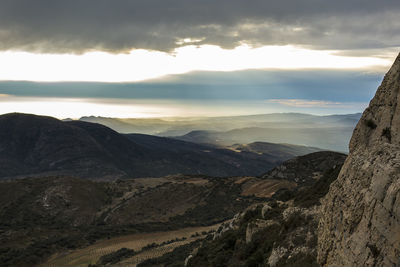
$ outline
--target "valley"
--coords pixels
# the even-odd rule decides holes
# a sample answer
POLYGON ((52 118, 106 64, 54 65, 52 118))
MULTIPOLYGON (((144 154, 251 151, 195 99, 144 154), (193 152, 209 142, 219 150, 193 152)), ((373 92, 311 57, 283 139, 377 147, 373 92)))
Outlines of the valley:
MULTIPOLYGON (((24 266, 36 264, 48 259, 48 264, 58 264, 62 262, 74 261, 94 264, 100 257, 112 251, 110 244, 117 250, 123 247, 137 250, 154 242, 146 243, 153 237, 165 234, 169 238, 159 239, 159 243, 178 239, 178 243, 173 243, 153 248, 158 256, 171 251, 178 245, 190 244, 200 238, 205 238, 204 232, 216 229, 217 225, 229 220, 250 206, 270 200, 273 196, 298 191, 305 186, 313 185, 329 168, 342 164, 346 156, 335 152, 318 152, 289 161, 287 172, 314 169, 314 176, 303 176, 305 180, 297 181, 295 177, 286 174, 282 175, 279 167, 266 174, 269 178, 261 177, 233 177, 217 178, 200 175, 175 175, 158 178, 141 178, 109 181, 97 181, 66 177, 27 178, 0 182, 0 241, 1 261, 5 266, 18 264, 24 266), (140 246, 135 243, 141 235, 147 236, 140 246), (132 240, 131 246, 119 240, 132 240)), ((147 250, 138 254, 135 259, 152 252, 147 250)))

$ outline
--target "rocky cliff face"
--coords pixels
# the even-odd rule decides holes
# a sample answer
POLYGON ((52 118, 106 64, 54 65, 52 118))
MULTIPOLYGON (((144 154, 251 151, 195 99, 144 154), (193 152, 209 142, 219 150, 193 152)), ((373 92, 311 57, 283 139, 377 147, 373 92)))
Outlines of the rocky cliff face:
POLYGON ((400 54, 384 79, 369 107, 365 111, 354 132, 350 144, 350 152, 337 180, 331 186, 329 192, 323 201, 322 213, 319 226, 318 261, 322 266, 398 266, 400 262, 400 54))

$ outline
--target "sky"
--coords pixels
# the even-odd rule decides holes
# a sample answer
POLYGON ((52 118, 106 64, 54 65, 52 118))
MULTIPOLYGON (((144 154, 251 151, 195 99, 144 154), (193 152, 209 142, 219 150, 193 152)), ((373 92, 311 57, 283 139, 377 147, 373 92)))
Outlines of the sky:
POLYGON ((255 0, 251 1, 239 0, 145 0, 68 0, 0 0, 0 113, 21 112, 54 116, 60 118, 78 118, 82 116, 133 117, 223 116, 280 112, 299 112, 317 114, 337 114, 361 112, 368 104, 381 80, 400 50, 400 1, 340 0, 335 1, 315 0, 255 0))

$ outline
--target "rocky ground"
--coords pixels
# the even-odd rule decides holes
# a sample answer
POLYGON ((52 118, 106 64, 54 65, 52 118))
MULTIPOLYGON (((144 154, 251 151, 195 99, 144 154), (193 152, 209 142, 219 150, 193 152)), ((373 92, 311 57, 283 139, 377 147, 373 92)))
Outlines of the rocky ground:
POLYGON ((283 173, 294 174, 298 168, 298 177, 289 175, 289 181, 302 181, 302 185, 291 188, 280 189, 265 201, 252 205, 244 211, 236 214, 232 220, 223 224, 218 230, 202 242, 181 248, 160 258, 143 262, 140 266, 268 266, 317 266, 317 243, 318 239, 317 232, 321 206, 320 199, 328 192, 330 184, 336 179, 346 156, 331 152, 321 152, 302 157, 289 162, 271 171, 268 175, 273 178, 272 173, 279 175, 275 179, 284 179, 283 173), (305 174, 311 167, 308 163, 311 158, 316 165, 324 167, 309 173, 308 178, 305 174))
MULTIPOLYGON (((307 193, 325 180, 324 172, 333 168, 338 169, 345 159, 345 155, 333 152, 317 152, 310 155, 303 156, 291 161, 287 170, 291 173, 295 172, 292 168, 297 168, 300 180, 289 175, 285 180, 280 173, 281 167, 274 171, 280 174, 276 177, 237 177, 217 178, 202 176, 189 176, 181 175, 158 178, 142 178, 104 182, 65 177, 52 177, 23 179, 0 182, 0 260, 3 266, 13 265, 30 266, 44 260, 53 253, 83 248, 98 240, 136 233, 175 230, 187 227, 213 225, 233 218, 237 214, 251 206, 250 215, 243 216, 253 223, 247 232, 248 237, 243 239, 244 244, 254 241, 249 235, 256 234, 261 226, 277 227, 276 223, 282 226, 283 211, 299 206, 290 202, 315 204, 315 195, 319 199, 321 190, 317 190, 311 194, 307 193), (306 158, 314 158, 316 165, 325 167, 316 169, 310 177, 304 177, 306 158), (260 203, 266 203, 272 207, 272 213, 267 212, 267 206, 260 203), (326 164, 321 165, 325 158, 326 164)), ((294 210, 296 212, 315 214, 314 211, 294 210)), ((306 220, 313 219, 312 215, 307 215, 306 220)))

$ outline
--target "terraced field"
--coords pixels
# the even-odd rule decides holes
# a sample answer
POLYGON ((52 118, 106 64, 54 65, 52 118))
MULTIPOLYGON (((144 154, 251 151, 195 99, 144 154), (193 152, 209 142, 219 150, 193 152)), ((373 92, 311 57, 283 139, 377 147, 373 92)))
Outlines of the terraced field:
POLYGON ((144 247, 153 243, 160 244, 172 240, 178 239, 181 240, 161 246, 158 246, 144 251, 114 266, 133 266, 147 259, 161 256, 177 247, 204 237, 201 233, 216 230, 220 224, 216 224, 216 225, 204 227, 193 227, 172 231, 137 234, 118 237, 100 241, 86 248, 75 250, 65 253, 53 255, 45 264, 39 266, 44 267, 81 266, 87 267, 90 264, 95 264, 99 259, 102 256, 118 250, 122 248, 127 248, 139 251, 144 247), (197 233, 201 235, 194 236, 197 233), (185 241, 181 239, 186 238, 185 241))
POLYGON ((197 237, 192 237, 185 240, 176 242, 149 250, 147 250, 131 258, 125 260, 117 264, 113 265, 114 266, 135 266, 139 263, 145 260, 152 258, 156 258, 161 256, 167 253, 172 251, 176 248, 185 244, 190 243, 200 238, 202 238, 205 236, 199 236, 197 237))

